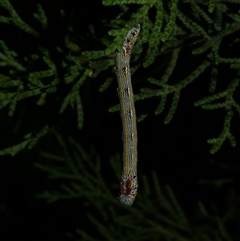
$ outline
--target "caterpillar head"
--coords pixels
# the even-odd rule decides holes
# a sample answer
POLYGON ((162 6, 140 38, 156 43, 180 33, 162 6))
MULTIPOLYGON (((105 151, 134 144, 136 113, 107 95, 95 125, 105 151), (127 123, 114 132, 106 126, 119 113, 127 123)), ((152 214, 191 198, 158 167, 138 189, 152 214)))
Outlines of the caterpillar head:
POLYGON ((130 55, 131 51, 131 49, 132 49, 134 45, 137 40, 140 30, 140 25, 139 23, 135 25, 127 34, 123 41, 123 49, 125 53, 125 54, 130 55))

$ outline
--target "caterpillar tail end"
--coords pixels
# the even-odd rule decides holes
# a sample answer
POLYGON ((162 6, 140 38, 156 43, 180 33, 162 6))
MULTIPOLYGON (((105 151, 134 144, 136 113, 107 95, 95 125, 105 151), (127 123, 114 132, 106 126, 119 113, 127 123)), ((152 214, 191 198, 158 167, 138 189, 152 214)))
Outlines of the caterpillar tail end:
POLYGON ((124 205, 131 206, 134 202, 135 198, 131 197, 133 196, 121 194, 120 195, 118 199, 120 203, 124 205))

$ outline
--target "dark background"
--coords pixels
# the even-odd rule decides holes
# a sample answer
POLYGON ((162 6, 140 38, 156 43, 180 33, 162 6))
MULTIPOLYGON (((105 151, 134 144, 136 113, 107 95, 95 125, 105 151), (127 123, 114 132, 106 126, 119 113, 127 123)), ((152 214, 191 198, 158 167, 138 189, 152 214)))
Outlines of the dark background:
MULTIPOLYGON (((158 98, 136 102, 136 112, 138 116, 148 109, 149 115, 145 120, 138 124, 138 139, 139 175, 145 174, 149 177, 152 171, 156 171, 161 184, 170 184, 180 203, 188 215, 192 216, 197 203, 200 200, 208 206, 215 205, 218 214, 224 214, 234 205, 239 205, 237 198, 239 194, 239 147, 232 148, 227 139, 219 151, 213 155, 209 154, 211 145, 207 144, 207 140, 218 136, 222 132, 225 113, 222 109, 210 111, 203 110, 199 107, 194 107, 194 102, 208 95, 210 72, 208 68, 202 75, 182 91, 177 110, 172 121, 167 125, 162 124, 171 103, 171 94, 164 111, 160 116, 154 116, 154 111, 159 102, 158 98), (233 182, 222 186, 218 190, 212 185, 199 184, 199 180, 204 179, 217 180, 215 179, 233 178, 233 182), (234 170, 228 170, 210 163, 210 160, 231 166, 234 170)), ((81 207, 81 200, 69 200, 48 204, 43 200, 36 199, 35 194, 47 190, 53 184, 47 179, 47 175, 33 166, 33 162, 42 162, 41 151, 54 151, 57 147, 53 134, 49 133, 41 139, 35 148, 31 151, 25 150, 13 157, 1 156, 0 164, 0 240, 54 240, 65 239, 65 231, 73 231, 80 224, 84 230, 85 219, 81 207)), ((62 100, 68 90, 62 83, 59 88, 58 92, 49 97, 45 106, 36 106, 34 97, 19 102, 14 115, 9 118, 7 108, 2 109, 0 113, 0 141, 1 149, 11 146, 20 142, 23 135, 31 131, 38 131, 47 123, 65 138, 72 135, 88 152, 92 146, 101 156, 103 171, 106 175, 111 177, 108 159, 117 152, 122 152, 121 121, 119 113, 109 113, 107 109, 118 103, 117 89, 117 80, 113 82, 105 92, 100 93, 99 88, 110 75, 115 80, 114 70, 109 70, 100 74, 97 78, 89 78, 80 89, 80 94, 82 98, 84 115, 84 123, 82 131, 77 129, 76 112, 69 108, 60 116, 58 112, 62 100)), ((101 24, 102 19, 112 19, 119 10, 114 6, 110 12, 98 2, 84 1, 85 5, 72 1, 40 1, 47 15, 49 28, 41 33, 40 38, 32 41, 13 26, 1 24, 1 38, 17 50, 20 56, 27 51, 32 52, 38 45, 43 45, 51 51, 54 45, 63 43, 63 37, 67 28, 67 24, 71 24, 76 30, 73 40, 83 39, 88 30, 88 24, 95 26, 97 35, 106 34, 109 29, 101 24), (65 9, 68 23, 60 22, 57 9, 65 9)), ((170 84, 174 84, 185 78, 203 61, 206 56, 191 56, 192 48, 187 45, 181 51, 176 68, 170 79, 170 84)), ((154 87, 147 82, 148 75, 159 79, 163 72, 162 68, 168 64, 168 54, 158 57, 152 66, 146 69, 142 68, 138 69, 132 77, 134 93, 139 93, 141 87, 154 87)), ((224 65, 219 65, 219 71, 217 92, 225 89, 237 73, 224 65)), ((31 19, 30 13, 36 4, 31 1, 24 0, 20 3, 16 1, 11 1, 19 15, 27 22, 31 19)), ((219 53, 223 57, 239 57, 239 49, 233 48, 228 44, 237 36, 233 34, 223 42, 219 53)), ((235 113, 231 123, 231 131, 239 144, 239 116, 235 113)), ((99 50, 100 43, 92 40, 88 37, 81 47, 85 50, 99 50)), ((0 8, 0 14, 4 15, 5 11, 0 8)), ((239 90, 235 98, 239 100, 239 90)), ((239 219, 239 210, 235 214, 239 219)), ((32 26, 38 28, 33 21, 32 26)), ((239 228, 239 222, 234 224, 239 228)), ((140 184, 139 192, 141 192, 141 180, 140 184)))

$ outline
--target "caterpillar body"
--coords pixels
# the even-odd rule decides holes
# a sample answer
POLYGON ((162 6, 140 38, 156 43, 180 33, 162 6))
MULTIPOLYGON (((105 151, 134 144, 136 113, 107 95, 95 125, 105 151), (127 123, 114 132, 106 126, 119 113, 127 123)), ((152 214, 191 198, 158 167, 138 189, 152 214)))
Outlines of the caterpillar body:
POLYGON ((118 82, 118 91, 120 103, 122 124, 123 132, 123 168, 121 177, 120 182, 120 188, 119 199, 120 203, 124 204, 129 206, 133 204, 137 194, 138 183, 137 176, 137 137, 136 116, 134 103, 134 99, 131 81, 130 63, 131 51, 134 45, 137 40, 140 30, 140 24, 136 24, 127 34, 123 41, 123 52, 116 52, 116 74, 118 82))

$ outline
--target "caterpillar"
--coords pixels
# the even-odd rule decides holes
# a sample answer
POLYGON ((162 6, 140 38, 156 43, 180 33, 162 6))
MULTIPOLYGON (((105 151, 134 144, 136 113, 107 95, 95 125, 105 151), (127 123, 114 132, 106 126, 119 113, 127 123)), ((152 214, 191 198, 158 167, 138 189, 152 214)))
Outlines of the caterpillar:
POLYGON ((115 70, 117 78, 118 84, 118 92, 120 103, 120 110, 122 122, 123 135, 122 133, 123 141, 123 168, 121 177, 120 182, 120 191, 118 199, 120 203, 124 204, 129 206, 133 204, 137 194, 138 183, 137 176, 137 137, 136 116, 134 102, 134 98, 131 81, 130 63, 131 51, 134 45, 137 40, 140 30, 140 24, 136 24, 127 34, 123 41, 123 52, 116 52, 116 65, 115 70))

